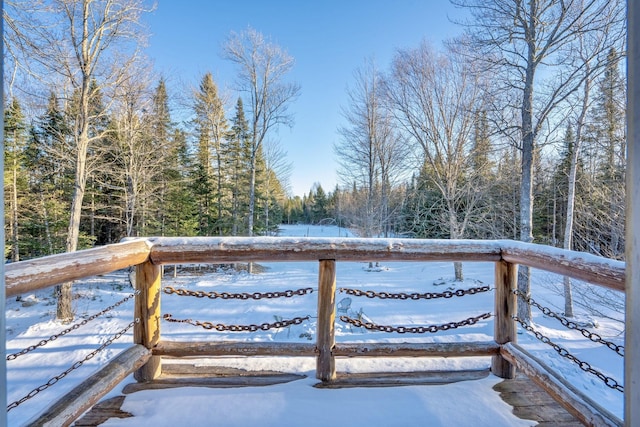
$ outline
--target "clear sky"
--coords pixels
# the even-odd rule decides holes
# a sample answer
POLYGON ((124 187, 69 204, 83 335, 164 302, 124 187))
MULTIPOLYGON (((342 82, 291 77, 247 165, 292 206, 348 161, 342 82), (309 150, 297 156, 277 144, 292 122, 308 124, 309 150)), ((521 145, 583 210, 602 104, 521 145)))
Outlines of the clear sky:
MULTIPOLYGON (((442 40, 459 34, 462 30, 450 22, 450 18, 461 16, 462 12, 451 5, 447 0, 157 0, 157 9, 145 18, 151 33, 147 54, 154 62, 154 69, 167 79, 171 94, 178 97, 187 88, 196 88, 205 72, 211 72, 220 89, 229 93, 228 117, 232 116, 238 94, 233 92, 234 66, 221 58, 222 44, 231 31, 240 32, 250 26, 284 48, 296 60, 290 78, 301 86, 300 96, 289 108, 296 118, 293 128, 282 127, 274 138, 278 139, 293 166, 290 182, 292 194, 301 196, 309 191, 316 181, 327 191, 332 191, 339 180, 333 146, 339 139, 337 129, 345 124, 339 109, 346 107, 346 89, 353 84, 353 71, 364 64, 365 58, 373 58, 380 69, 387 69, 394 52, 399 48, 415 48, 423 38, 438 46, 442 40)), ((185 113, 175 110, 174 119, 185 113)))

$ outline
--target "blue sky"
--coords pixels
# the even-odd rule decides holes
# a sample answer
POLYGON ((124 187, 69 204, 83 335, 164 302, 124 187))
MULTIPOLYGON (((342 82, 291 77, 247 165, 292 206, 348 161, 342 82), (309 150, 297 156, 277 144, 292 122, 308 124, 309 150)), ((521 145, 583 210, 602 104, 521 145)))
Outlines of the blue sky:
MULTIPOLYGON (((221 58, 222 44, 231 31, 239 32, 251 26, 287 50, 296 62, 290 78, 301 86, 300 97, 289 107, 295 118, 294 128, 282 127, 274 137, 279 140, 293 166, 290 182, 293 196, 307 194, 316 181, 327 191, 332 191, 339 180, 333 146, 339 139, 337 129, 345 123, 339 109, 346 107, 346 89, 353 84, 353 70, 363 65, 366 58, 374 58, 380 70, 387 69, 394 52, 399 48, 414 48, 425 38, 436 46, 443 40, 459 34, 462 30, 450 22, 449 17, 461 17, 461 11, 451 6, 448 0, 340 0, 157 0, 157 9, 144 19, 152 33, 146 53, 154 63, 155 70, 167 79, 171 93, 175 96, 197 86, 204 73, 211 71, 220 89, 229 93, 231 101, 228 108, 230 118, 238 94, 233 92, 234 66, 221 58)), ((174 118, 178 119, 189 110, 175 108, 174 118)))

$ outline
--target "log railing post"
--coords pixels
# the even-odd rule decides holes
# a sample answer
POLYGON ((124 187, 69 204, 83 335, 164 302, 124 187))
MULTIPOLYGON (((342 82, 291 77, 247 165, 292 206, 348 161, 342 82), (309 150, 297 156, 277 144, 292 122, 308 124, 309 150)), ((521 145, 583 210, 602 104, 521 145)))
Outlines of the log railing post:
MULTIPOLYGON (((151 350, 160 340, 160 319, 161 315, 160 306, 161 282, 161 265, 154 265, 150 260, 136 266, 136 277, 135 275, 136 288, 139 292, 136 297, 135 312, 135 316, 139 321, 134 328, 134 343, 142 345, 151 350)), ((150 381, 158 377, 161 372, 161 356, 152 356, 148 362, 134 373, 134 378, 139 382, 145 382, 150 381)))
POLYGON ((336 281, 336 271, 335 260, 320 260, 319 265, 318 315, 317 326, 317 358, 316 377, 324 382, 333 381, 336 377, 335 358, 333 354, 333 350, 335 343, 335 303, 336 281))
MULTIPOLYGON (((516 327, 516 322, 512 317, 516 312, 517 299, 513 291, 516 287, 517 281, 517 265, 504 261, 498 261, 495 265, 495 308, 494 337, 497 344, 502 345, 511 342, 517 342, 516 327)), ((493 356, 491 370, 493 374, 501 378, 511 379, 515 377, 515 367, 499 354, 493 356)))

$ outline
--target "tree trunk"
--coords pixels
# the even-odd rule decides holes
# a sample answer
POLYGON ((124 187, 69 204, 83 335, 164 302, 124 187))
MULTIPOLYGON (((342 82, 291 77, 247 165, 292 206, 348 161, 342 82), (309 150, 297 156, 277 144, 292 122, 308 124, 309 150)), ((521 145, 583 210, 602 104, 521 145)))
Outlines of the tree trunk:
MULTIPOLYGON (((248 236, 253 236, 254 219, 255 203, 255 193, 256 171, 256 150, 255 149, 252 154, 251 163, 250 189, 249 200, 248 234, 248 236)), ((253 269, 253 263, 249 262, 247 266, 247 272, 252 275, 253 269)))
MULTIPOLYGON (((86 186, 87 174, 87 156, 89 141, 88 128, 89 106, 89 76, 83 74, 83 83, 80 96, 80 110, 78 114, 79 128, 79 132, 77 136, 77 152, 75 178, 74 187, 68 231, 66 243, 66 252, 72 252, 76 251, 78 245, 82 206, 86 186)), ((58 299, 57 310, 57 319, 63 322, 71 322, 74 316, 72 308, 72 283, 68 282, 56 287, 56 295, 58 299)))
POLYGON ((248 221, 248 225, 247 236, 253 236, 254 219, 255 203, 255 193, 256 171, 256 153, 257 149, 254 149, 252 154, 251 161, 251 169, 249 195, 249 206, 248 221))
MULTIPOLYGON (((535 66, 534 56, 535 52, 535 22, 530 21, 527 33, 527 41, 528 53, 521 112, 522 128, 521 132, 522 138, 522 179, 520 193, 520 240, 524 242, 533 242, 532 230, 533 216, 533 158, 535 138, 533 123, 533 101, 535 66)), ((530 267, 520 265, 518 275, 518 290, 526 296, 530 296, 530 267)), ((518 304, 518 317, 522 320, 528 322, 531 317, 531 307, 527 304, 518 304)), ((535 15, 531 13, 531 21, 535 15)), ((532 1, 531 8, 535 7, 532 1)))
POLYGON ((53 254, 54 251, 50 227, 49 223, 48 214, 44 197, 44 195, 41 191, 40 195, 40 199, 42 207, 42 214, 47 245, 48 250, 47 254, 49 255, 53 254))
POLYGON ((19 241, 18 218, 17 180, 17 161, 14 157, 12 188, 11 227, 12 250, 11 252, 12 256, 11 257, 13 262, 17 262, 20 260, 19 249, 19 241))
POLYGON ((461 283, 464 279, 463 272, 463 267, 462 262, 458 261, 457 260, 454 264, 455 280, 461 283))

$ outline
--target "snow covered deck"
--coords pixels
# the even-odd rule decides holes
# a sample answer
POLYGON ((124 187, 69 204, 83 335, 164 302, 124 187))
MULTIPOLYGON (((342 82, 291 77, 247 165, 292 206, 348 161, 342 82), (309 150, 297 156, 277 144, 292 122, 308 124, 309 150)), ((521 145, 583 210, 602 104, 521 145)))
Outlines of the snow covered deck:
MULTIPOLYGON (((590 255, 530 244, 508 241, 328 238, 156 238, 129 241, 114 245, 7 265, 6 271, 7 297, 45 288, 59 283, 136 266, 135 282, 137 290, 135 316, 140 321, 134 325, 134 345, 53 405, 35 423, 50 422, 54 425, 63 425, 76 419, 134 371, 137 381, 152 383, 161 378, 165 358, 275 356, 289 358, 308 357, 315 361, 315 377, 327 385, 338 384, 341 377, 335 359, 445 357, 491 357, 492 377, 514 378, 516 366, 570 409, 584 422, 596 425, 620 425, 621 421, 605 411, 594 401, 574 390, 516 344, 516 323, 513 318, 517 303, 515 293, 516 265, 521 264, 568 276, 616 290, 624 290, 624 264, 590 255), (453 342, 370 342, 353 344, 336 342, 336 264, 355 261, 416 262, 458 261, 495 263, 493 341, 464 340, 453 342), (317 319, 315 325, 315 343, 172 341, 163 341, 159 325, 166 316, 161 309, 162 266, 174 264, 216 264, 250 262, 313 262, 318 262, 317 319)), ((483 317, 445 324, 441 330, 448 330, 454 323, 473 324, 483 317)), ((288 326, 278 320, 276 327, 288 326)), ((393 329, 403 335, 405 330, 393 329)))

